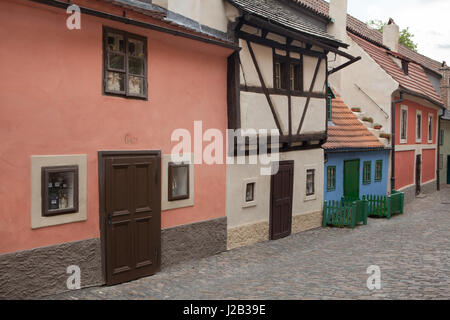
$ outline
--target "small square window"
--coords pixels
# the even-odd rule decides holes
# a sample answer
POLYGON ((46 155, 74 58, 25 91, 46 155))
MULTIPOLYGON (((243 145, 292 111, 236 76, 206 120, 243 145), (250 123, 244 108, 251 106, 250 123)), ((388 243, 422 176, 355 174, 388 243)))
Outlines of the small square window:
POLYGON ((42 176, 41 180, 42 188, 41 194, 42 196, 42 217, 48 217, 66 214, 77 213, 79 208, 78 197, 78 187, 79 173, 78 166, 60 166, 58 167, 43 167, 41 170, 42 176))
POLYGON ((363 165, 363 184, 365 184, 366 185, 371 183, 371 162, 369 161, 365 161, 363 165))
POLYGON ((175 201, 189 199, 189 164, 182 163, 182 164, 169 163, 168 172, 168 201, 175 201))
POLYGON ((307 170, 306 189, 306 196, 311 196, 315 194, 315 171, 314 169, 311 169, 307 170))
POLYGON ((246 202, 253 202, 255 199, 255 183, 248 183, 246 186, 246 202))
POLYGON ((274 85, 275 89, 280 89, 294 91, 303 91, 302 65, 301 60, 295 59, 287 56, 275 55, 274 58, 274 85))
POLYGON ((440 154, 439 161, 439 170, 442 170, 444 167, 444 155, 442 154, 440 154))
POLYGON ((108 28, 104 28, 104 72, 103 76, 104 86, 104 93, 106 94, 123 96, 135 98, 147 98, 147 39, 143 37, 118 30, 108 28))

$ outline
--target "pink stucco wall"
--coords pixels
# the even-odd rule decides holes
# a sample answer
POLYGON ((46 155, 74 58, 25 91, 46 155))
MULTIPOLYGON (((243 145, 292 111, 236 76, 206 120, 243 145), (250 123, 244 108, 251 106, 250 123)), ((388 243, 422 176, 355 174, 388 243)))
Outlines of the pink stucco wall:
MULTIPOLYGON (((0 5, 0 68, 2 72, 0 79, 0 178, 0 254, 83 239, 99 237, 98 172, 97 154, 98 150, 161 150, 163 154, 169 154, 173 146, 170 140, 172 131, 177 128, 185 128, 193 132, 193 120, 202 120, 204 130, 210 128, 227 129, 226 80, 227 57, 232 51, 216 46, 88 16, 82 16, 82 30, 69 31, 65 26, 67 15, 63 10, 21 0, 1 0, 0 5), (30 155, 87 154, 88 161, 87 202, 88 218, 85 222, 32 230, 30 220, 30 155), (145 36, 148 40, 148 61, 149 101, 142 101, 102 95, 102 29, 104 25, 145 36)), ((222 165, 198 165, 195 169, 195 207, 162 212, 162 228, 225 216, 225 193, 226 167, 222 165)), ((74 1, 79 4, 121 15, 122 10, 101 1, 74 1)), ((138 14, 128 11, 127 16, 143 19, 138 14)))
POLYGON ((422 183, 425 183, 434 180, 436 176, 436 153, 434 149, 430 149, 432 150, 423 150, 422 159, 422 183))
POLYGON ((406 186, 410 185, 414 183, 414 174, 415 166, 414 168, 415 158, 415 151, 408 151, 400 152, 396 151, 395 156, 396 165, 395 170, 396 184, 395 188, 398 190, 406 186))
MULTIPOLYGON (((400 146, 408 148, 408 145, 412 150, 416 146, 429 148, 430 145, 436 144, 437 138, 436 130, 437 126, 437 108, 431 108, 410 100, 406 99, 401 103, 396 105, 396 145, 398 146, 396 152, 396 189, 398 189, 414 184, 415 166, 416 157, 415 156, 415 151, 397 151, 400 146), (407 136, 407 144, 400 144, 401 113, 401 105, 406 105, 408 109, 407 136), (416 114, 419 109, 422 113, 422 138, 421 142, 416 142, 416 114), (433 136, 432 143, 428 143, 428 116, 433 114, 433 136)), ((435 179, 435 165, 437 148, 422 149, 422 184, 435 179)))

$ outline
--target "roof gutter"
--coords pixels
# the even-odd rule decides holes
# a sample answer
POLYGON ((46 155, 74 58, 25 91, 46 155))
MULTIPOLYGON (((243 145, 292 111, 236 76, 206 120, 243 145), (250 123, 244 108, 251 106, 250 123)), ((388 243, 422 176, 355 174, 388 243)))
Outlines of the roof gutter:
MULTIPOLYGON (((219 46, 237 51, 239 47, 232 43, 217 40, 203 37, 198 35, 177 30, 168 28, 150 23, 140 21, 125 17, 126 16, 120 16, 84 7, 79 6, 81 13, 105 19, 122 23, 139 27, 146 29, 152 30, 157 32, 161 32, 185 38, 219 46)), ((66 10, 72 4, 69 2, 65 2, 54 0, 27 0, 29 1, 38 3, 66 10)))

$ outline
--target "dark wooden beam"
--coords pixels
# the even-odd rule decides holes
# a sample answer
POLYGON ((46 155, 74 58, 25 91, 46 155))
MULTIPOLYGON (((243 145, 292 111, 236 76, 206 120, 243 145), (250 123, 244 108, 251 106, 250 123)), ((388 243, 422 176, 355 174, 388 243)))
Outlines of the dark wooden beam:
POLYGON ((282 44, 273 40, 267 39, 247 33, 242 31, 237 34, 238 38, 240 38, 247 41, 247 40, 255 43, 274 48, 281 50, 295 52, 297 53, 315 57, 325 58, 328 56, 324 53, 294 46, 282 44))
POLYGON ((282 135, 282 131, 280 123, 274 106, 270 97, 270 95, 265 83, 262 73, 260 69, 255 55, 252 47, 250 41, 246 40, 247 44, 249 50, 255 67, 258 74, 259 79, 261 83, 262 88, 270 107, 273 116, 277 127, 280 133, 282 135))
MULTIPOLYGON (((292 38, 296 40, 318 46, 324 49, 350 59, 354 58, 353 56, 343 51, 339 50, 337 46, 334 46, 324 43, 328 40, 324 39, 320 41, 315 39, 314 36, 301 34, 300 32, 291 31, 285 27, 277 25, 255 16, 247 14, 244 18, 247 23, 256 27, 263 28, 281 35, 292 38)), ((340 46, 347 48, 348 46, 347 44, 341 43, 340 46)))
POLYGON ((227 104, 228 126, 229 129, 239 129, 241 125, 240 108, 240 80, 239 57, 239 52, 235 52, 228 57, 227 76, 227 104))
POLYGON ((341 70, 341 69, 345 68, 350 65, 362 59, 361 58, 360 56, 359 56, 335 68, 328 72, 328 75, 330 75, 341 70))
MULTIPOLYGON (((297 131, 297 135, 299 135, 301 131, 309 105, 311 97, 312 96, 308 96, 302 116, 299 127, 297 131)), ((318 59, 314 74, 309 91, 312 94, 315 84, 322 60, 320 59, 318 59)))
MULTIPOLYGON (((314 98, 323 99, 327 98, 327 95, 322 93, 318 93, 301 91, 291 91, 283 89, 268 88, 269 93, 272 95, 280 95, 287 96, 289 95, 293 97, 309 97, 314 98)), ((264 91, 262 87, 247 86, 241 85, 240 88, 241 91, 248 92, 264 94, 264 91)))

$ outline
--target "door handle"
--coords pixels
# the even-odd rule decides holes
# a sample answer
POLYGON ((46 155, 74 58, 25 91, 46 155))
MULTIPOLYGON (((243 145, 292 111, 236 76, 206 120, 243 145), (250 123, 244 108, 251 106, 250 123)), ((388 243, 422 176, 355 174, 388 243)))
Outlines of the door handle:
POLYGON ((107 224, 110 225, 111 225, 112 214, 110 212, 107 216, 107 224))

